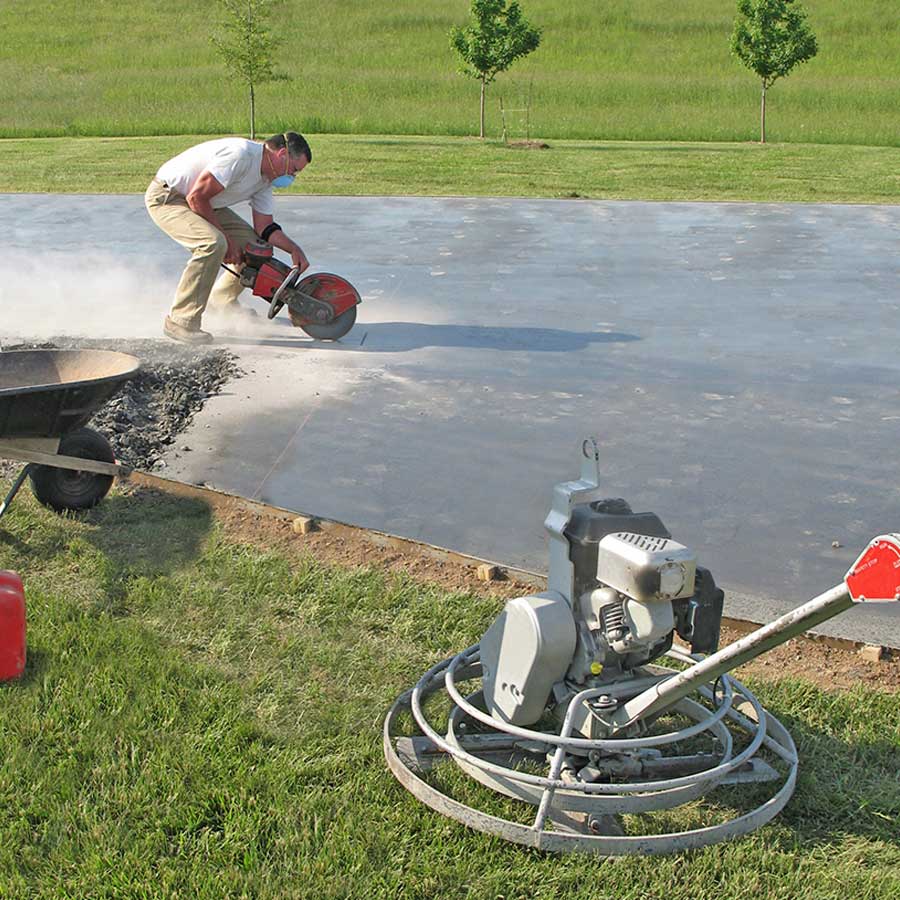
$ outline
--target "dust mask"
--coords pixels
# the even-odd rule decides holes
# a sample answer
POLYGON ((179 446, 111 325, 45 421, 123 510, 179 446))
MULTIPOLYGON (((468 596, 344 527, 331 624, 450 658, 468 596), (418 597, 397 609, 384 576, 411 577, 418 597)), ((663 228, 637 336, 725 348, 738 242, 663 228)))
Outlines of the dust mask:
POLYGON ((272 186, 279 188, 286 188, 291 186, 295 179, 295 175, 288 174, 288 170, 290 162, 290 154, 287 145, 287 140, 285 135, 285 173, 272 180, 272 186))

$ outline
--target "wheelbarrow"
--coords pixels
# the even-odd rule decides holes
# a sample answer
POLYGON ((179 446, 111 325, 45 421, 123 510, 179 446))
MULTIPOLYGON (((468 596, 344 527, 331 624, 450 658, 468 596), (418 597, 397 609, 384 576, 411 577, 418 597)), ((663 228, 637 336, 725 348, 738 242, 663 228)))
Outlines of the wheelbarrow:
POLYGON ((57 511, 87 509, 99 503, 107 494, 116 476, 127 475, 130 470, 117 462, 111 445, 102 434, 84 425, 119 388, 139 371, 140 361, 129 354, 104 350, 26 350, 0 352, 0 457, 26 462, 0 507, 1 518, 26 479, 30 479, 32 491, 39 502, 57 511))

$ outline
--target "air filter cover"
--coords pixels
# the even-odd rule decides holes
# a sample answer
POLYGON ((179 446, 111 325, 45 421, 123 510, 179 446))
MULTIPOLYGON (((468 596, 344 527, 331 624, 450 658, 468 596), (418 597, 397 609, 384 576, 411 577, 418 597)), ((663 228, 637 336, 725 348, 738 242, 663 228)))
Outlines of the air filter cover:
POLYGON ((695 591, 696 558, 693 552, 683 545, 671 539, 628 533, 615 533, 602 538, 598 547, 597 577, 600 582, 639 602, 648 603, 691 597, 695 591))

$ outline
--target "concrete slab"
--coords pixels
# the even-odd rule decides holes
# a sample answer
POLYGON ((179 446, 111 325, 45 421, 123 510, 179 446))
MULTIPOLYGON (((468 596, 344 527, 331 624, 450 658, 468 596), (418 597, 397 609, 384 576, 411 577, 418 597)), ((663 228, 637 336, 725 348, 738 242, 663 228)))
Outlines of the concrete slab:
MULTIPOLYGON (((900 408, 900 371, 894 340, 900 302, 900 207, 398 198, 278 198, 278 220, 302 242, 315 268, 350 277, 365 298, 356 329, 338 345, 312 342, 282 319, 222 340, 242 358, 247 376, 209 404, 169 458, 166 474, 309 513, 371 527, 537 571, 547 569, 543 523, 554 483, 577 474, 580 438, 592 432, 600 439, 609 494, 657 512, 678 539, 691 546, 729 592, 726 613, 762 622, 836 583, 871 536, 900 528, 900 483, 896 451, 900 408)), ((155 337, 184 260, 182 251, 151 224, 138 197, 59 197, 7 195, 0 202, 0 221, 13 243, 3 264, 0 337, 57 333, 155 337)), ((854 610, 820 630, 854 639, 900 646, 900 613, 894 606, 854 610)))

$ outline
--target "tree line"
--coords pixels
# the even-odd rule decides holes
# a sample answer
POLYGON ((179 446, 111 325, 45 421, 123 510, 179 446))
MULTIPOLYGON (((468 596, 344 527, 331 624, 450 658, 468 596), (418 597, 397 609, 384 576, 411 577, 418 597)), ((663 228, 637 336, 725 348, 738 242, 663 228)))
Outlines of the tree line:
MULTIPOLYGON (((806 13, 795 0, 737 0, 737 10, 730 42, 731 52, 761 80, 760 122, 760 143, 766 142, 765 116, 767 91, 780 78, 786 77, 797 65, 814 57, 818 51, 817 41, 806 20, 806 13)), ((459 62, 458 72, 480 82, 479 137, 485 137, 485 100, 488 86, 517 60, 535 51, 541 43, 542 30, 527 20, 517 0, 470 0, 470 14, 468 24, 450 29, 449 43, 459 62)), ((274 53, 281 41, 268 27, 268 16, 284 0, 217 0, 221 12, 218 31, 210 39, 230 72, 247 87, 249 95, 251 139, 255 138, 256 124, 255 90, 260 84, 288 78, 275 68, 274 53)))

